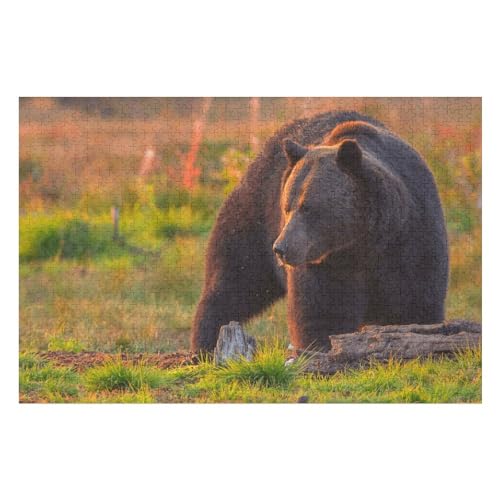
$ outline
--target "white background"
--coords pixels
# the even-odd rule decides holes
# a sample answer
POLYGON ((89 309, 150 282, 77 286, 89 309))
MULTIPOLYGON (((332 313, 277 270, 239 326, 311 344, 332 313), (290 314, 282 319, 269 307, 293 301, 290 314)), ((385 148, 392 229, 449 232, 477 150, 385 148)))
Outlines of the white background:
POLYGON ((130 498, 412 498, 500 499, 498 480, 499 459, 499 329, 497 324, 498 244, 499 129, 498 20, 490 2, 384 2, 259 2, 177 2, 175 8, 165 2, 50 2, 3 2, 0 17, 1 155, 2 281, 0 450, 2 459, 0 488, 5 499, 130 498), (483 96, 484 325, 484 402, 479 405, 101 405, 19 405, 17 380, 18 306, 18 96, 73 96, 102 96, 275 96, 483 96))

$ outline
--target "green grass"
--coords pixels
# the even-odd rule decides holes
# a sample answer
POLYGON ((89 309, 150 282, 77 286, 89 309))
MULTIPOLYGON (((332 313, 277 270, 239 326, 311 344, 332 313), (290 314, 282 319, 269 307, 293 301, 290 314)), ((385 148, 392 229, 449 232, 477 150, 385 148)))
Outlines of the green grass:
POLYGON ((79 378, 76 372, 69 368, 63 367, 56 367, 49 363, 39 359, 33 354, 21 354, 19 362, 20 367, 19 388, 21 401, 34 402, 66 402, 78 396, 78 382, 79 378))
POLYGON ((32 213, 20 217, 20 246, 19 253, 21 262, 42 261, 57 257, 61 259, 69 259, 86 260, 106 254, 112 254, 119 250, 112 240, 112 233, 111 224, 103 223, 99 220, 91 220, 86 216, 74 211, 58 211, 51 213, 32 213))
POLYGON ((214 372, 216 379, 225 382, 235 382, 246 383, 263 387, 281 387, 286 388, 292 383, 303 370, 307 360, 301 356, 291 364, 285 364, 284 351, 284 347, 281 342, 276 340, 271 343, 265 343, 257 353, 251 364, 244 359, 231 360, 214 372))
POLYGON ((145 365, 131 366, 119 361, 111 361, 102 366, 89 369, 85 374, 85 384, 87 389, 92 392, 105 391, 129 391, 136 392, 145 389, 157 388, 162 385, 163 378, 160 370, 145 365))
POLYGON ((47 350, 50 352, 59 351, 71 353, 78 353, 83 351, 85 347, 84 344, 77 340, 72 338, 52 337, 48 343, 47 350))
POLYGON ((311 392, 315 402, 330 402, 407 403, 411 402, 436 403, 481 402, 481 352, 477 350, 469 350, 462 353, 455 359, 418 360, 402 363, 394 360, 386 365, 376 364, 364 370, 352 370, 329 377, 310 377, 302 379, 299 384, 306 394, 311 392))
POLYGON ((107 404, 114 403, 120 403, 129 404, 138 403, 140 404, 153 403, 157 402, 155 397, 149 388, 143 388, 136 392, 118 391, 90 393, 83 395, 82 398, 77 402, 84 403, 103 403, 107 404))
POLYGON ((188 346, 188 333, 202 284, 203 249, 206 239, 201 237, 176 237, 166 243, 160 256, 152 258, 134 255, 122 255, 83 262, 55 259, 21 264, 20 317, 21 343, 22 349, 43 350, 73 350, 68 346, 72 342, 87 349, 114 352, 122 350, 155 352, 179 350, 188 346))
POLYGON ((176 403, 244 403, 296 403, 301 399, 312 403, 481 403, 481 351, 477 349, 465 350, 452 359, 443 358, 414 360, 406 363, 393 360, 387 364, 374 363, 366 368, 339 372, 331 376, 319 376, 303 373, 304 359, 285 367, 287 353, 280 340, 260 344, 255 359, 251 362, 243 360, 233 361, 224 366, 217 366, 205 359, 201 364, 164 370, 144 364, 134 365, 117 359, 77 374, 73 369, 57 367, 32 353, 22 353, 20 357, 20 400, 26 402, 176 403))

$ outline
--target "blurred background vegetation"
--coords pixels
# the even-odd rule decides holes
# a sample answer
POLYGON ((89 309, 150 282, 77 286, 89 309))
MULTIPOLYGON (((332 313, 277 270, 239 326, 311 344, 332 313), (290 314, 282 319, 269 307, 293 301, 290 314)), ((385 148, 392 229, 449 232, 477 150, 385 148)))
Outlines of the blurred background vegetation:
MULTIPOLYGON (((60 98, 20 98, 20 343, 22 349, 80 351, 84 349, 108 351, 171 351, 188 348, 190 323, 202 288, 204 249, 219 206, 236 184, 267 138, 285 122, 328 110, 353 109, 379 119, 405 139, 423 155, 435 175, 447 219, 451 258, 451 276, 447 304, 447 317, 481 320, 481 99, 474 98, 60 98), (112 208, 119 212, 118 235, 113 228, 112 208)), ((285 306, 280 302, 252 322, 248 330, 257 337, 266 335, 287 336, 285 306)))

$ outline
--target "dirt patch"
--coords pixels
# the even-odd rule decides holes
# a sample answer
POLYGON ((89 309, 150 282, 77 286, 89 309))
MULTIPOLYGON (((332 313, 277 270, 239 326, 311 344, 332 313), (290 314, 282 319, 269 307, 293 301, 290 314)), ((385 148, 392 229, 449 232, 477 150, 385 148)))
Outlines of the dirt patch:
POLYGON ((181 366, 194 365, 198 363, 198 358, 195 354, 188 352, 162 353, 150 354, 152 353, 120 353, 116 354, 97 352, 91 352, 71 353, 59 351, 46 352, 38 354, 41 358, 60 366, 67 366, 75 368, 78 371, 82 371, 92 367, 101 365, 107 362, 119 360, 133 364, 137 364, 142 363, 164 369, 174 368, 181 366))

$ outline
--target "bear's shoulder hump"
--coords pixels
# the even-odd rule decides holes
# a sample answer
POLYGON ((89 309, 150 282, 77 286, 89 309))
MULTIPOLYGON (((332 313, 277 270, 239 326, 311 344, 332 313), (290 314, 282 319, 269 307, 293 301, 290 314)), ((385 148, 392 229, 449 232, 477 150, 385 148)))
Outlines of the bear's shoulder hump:
POLYGON ((324 142, 327 145, 332 146, 338 143, 342 139, 348 137, 353 137, 355 138, 360 136, 377 137, 380 132, 379 128, 367 122, 361 121, 346 121, 336 126, 329 135, 328 134, 324 142))

